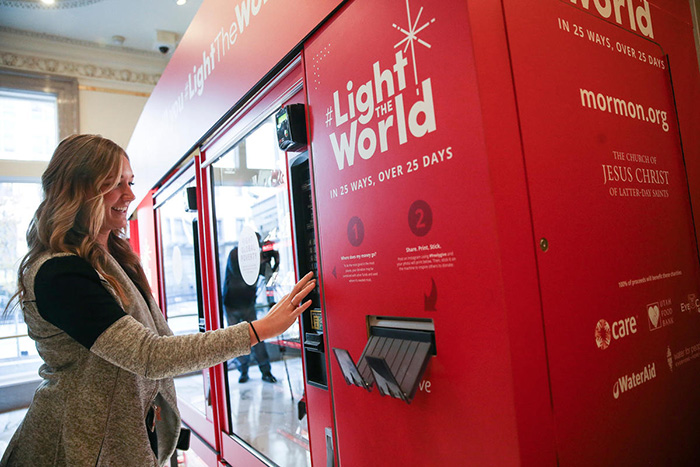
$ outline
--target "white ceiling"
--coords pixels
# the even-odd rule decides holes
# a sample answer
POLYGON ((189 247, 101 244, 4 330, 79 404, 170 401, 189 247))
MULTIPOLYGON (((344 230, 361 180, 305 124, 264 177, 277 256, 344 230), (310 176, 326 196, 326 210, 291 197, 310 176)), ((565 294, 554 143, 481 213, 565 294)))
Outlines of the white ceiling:
POLYGON ((112 37, 116 35, 124 36, 125 40, 122 47, 144 51, 157 51, 156 30, 176 32, 180 39, 204 0, 188 0, 184 6, 176 6, 176 0, 86 0, 87 6, 69 8, 31 7, 10 6, 24 2, 18 1, 0 0, 0 27, 45 34, 87 42, 98 45, 113 46, 112 37))

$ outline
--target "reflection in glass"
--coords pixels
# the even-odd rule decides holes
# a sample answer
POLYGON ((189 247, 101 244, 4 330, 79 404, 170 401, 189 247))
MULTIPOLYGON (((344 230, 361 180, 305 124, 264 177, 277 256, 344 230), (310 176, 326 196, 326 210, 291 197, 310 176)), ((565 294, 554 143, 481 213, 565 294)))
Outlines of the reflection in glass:
MULTIPOLYGON (((232 325, 243 320, 253 320, 263 317, 274 303, 291 290, 295 282, 285 156, 277 147, 274 120, 271 116, 213 163, 211 167, 222 309, 222 322, 232 325)), ((272 462, 287 466, 305 466, 310 464, 306 418, 299 419, 297 405, 303 394, 303 372, 300 349, 299 328, 296 323, 284 335, 255 346, 249 357, 228 362, 228 397, 231 432, 272 462)))
MULTIPOLYGON (((196 212, 188 212, 186 200, 186 187, 183 187, 159 208, 162 249, 165 295, 165 310, 169 326, 175 335, 195 333, 199 332, 199 304, 197 292, 195 239, 196 223, 196 212)), ((209 392, 208 370, 180 376, 174 380, 179 400, 188 403, 205 416, 211 408, 208 396, 209 392)))

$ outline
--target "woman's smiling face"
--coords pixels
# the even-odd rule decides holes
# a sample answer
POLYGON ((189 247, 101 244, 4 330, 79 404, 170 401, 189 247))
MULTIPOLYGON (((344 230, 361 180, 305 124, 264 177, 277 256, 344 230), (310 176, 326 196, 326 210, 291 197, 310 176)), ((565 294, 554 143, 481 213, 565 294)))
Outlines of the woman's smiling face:
MULTIPOLYGON (((129 205, 135 198, 131 189, 134 177, 129 161, 126 157, 123 157, 121 174, 119 182, 117 186, 103 194, 103 202, 105 210, 105 214, 103 224, 100 233, 100 243, 105 244, 110 232, 114 230, 125 228, 127 224, 127 210, 129 205)), ((113 179, 109 179, 105 185, 107 190, 113 183, 113 179)))

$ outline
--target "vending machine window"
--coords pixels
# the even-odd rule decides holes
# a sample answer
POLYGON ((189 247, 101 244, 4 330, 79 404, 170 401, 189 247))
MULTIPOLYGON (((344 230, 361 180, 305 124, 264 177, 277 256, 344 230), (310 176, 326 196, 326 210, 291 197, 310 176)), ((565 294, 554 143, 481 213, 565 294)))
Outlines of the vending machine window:
MULTIPOLYGON (((198 242, 196 213, 188 196, 188 188, 194 188, 194 182, 190 181, 186 185, 167 195, 167 199, 157 207, 160 220, 160 232, 163 266, 166 316, 170 327, 176 335, 193 333, 204 331, 204 322, 201 289, 201 278, 199 268, 198 242)), ((208 397, 210 384, 207 370, 184 375, 174 379, 179 399, 188 404, 203 415, 211 415, 211 403, 208 397)))
MULTIPOLYGON (((241 320, 252 320, 264 317, 273 305, 292 289, 296 283, 291 235, 291 218, 285 153, 279 150, 276 139, 274 115, 270 115, 257 126, 218 154, 212 154, 211 175, 213 195, 214 228, 218 266, 218 289, 220 293, 221 323, 232 326, 241 320)), ((268 340, 254 346, 250 355, 227 362, 226 379, 230 435, 275 464, 296 467, 307 466, 308 431, 306 418, 298 419, 296 408, 304 393, 304 385, 299 326, 295 324, 278 338, 268 340)))

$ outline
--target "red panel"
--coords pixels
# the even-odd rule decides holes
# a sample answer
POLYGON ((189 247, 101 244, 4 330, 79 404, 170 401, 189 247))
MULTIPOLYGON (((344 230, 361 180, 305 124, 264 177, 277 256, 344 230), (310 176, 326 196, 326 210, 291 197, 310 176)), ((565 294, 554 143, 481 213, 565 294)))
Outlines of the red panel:
POLYGON ((512 357, 521 464, 525 466, 556 465, 554 429, 546 357, 545 342, 535 257, 535 241, 533 236, 529 200, 527 196, 526 178, 502 7, 501 2, 468 2, 474 45, 474 51, 489 162, 491 183, 498 224, 498 233, 501 255, 500 261, 505 285, 505 296, 512 357))
MULTIPOLYGON (((212 215, 209 193, 211 188, 207 169, 200 168, 204 155, 196 154, 194 158, 197 193, 197 204, 200 268, 203 288, 202 295, 206 330, 220 329, 221 325, 219 321, 218 294, 218 284, 216 273, 215 257, 213 243, 214 239, 213 230, 211 223, 212 215)), ((217 452, 222 453, 222 430, 228 430, 227 406, 225 398, 225 380, 223 364, 219 364, 209 368, 210 388, 210 396, 213 408, 212 419, 206 422, 211 423, 214 434, 213 445, 217 452)))
POLYGON ((135 173, 139 173, 139 182, 134 191, 138 200, 204 136, 216 123, 231 108, 340 3, 340 0, 300 0, 283 2, 262 0, 207 0, 202 5, 151 95, 136 126, 128 147, 135 173))
MULTIPOLYGON (((700 321, 695 306, 700 273, 671 83, 663 49, 651 40, 651 27, 644 31, 637 22, 636 35, 623 15, 622 22, 606 20, 596 6, 612 2, 590 2, 588 10, 558 1, 539 2, 537 8, 516 0, 504 1, 536 239, 547 239, 549 248, 537 252, 558 448, 558 458, 562 465, 670 465, 696 465, 700 456, 700 449, 692 439, 700 410, 693 388, 697 387, 700 321)), ((641 18, 651 17, 655 39, 665 47, 666 40, 658 35, 670 18, 639 6, 641 18)))
POLYGON ((158 250, 156 238, 155 219, 155 214, 153 208, 153 195, 154 191, 152 189, 137 207, 137 234, 139 245, 139 253, 144 271, 151 287, 153 296, 160 306, 162 306, 159 290, 158 267, 158 250))
POLYGON ((434 319, 438 355, 430 362, 419 391, 410 404, 346 384, 334 359, 331 368, 339 457, 342 465, 448 465, 461 458, 475 465, 513 465, 519 461, 507 325, 497 247, 498 242, 466 5, 465 1, 427 2, 398 0, 383 2, 355 0, 309 42, 305 52, 307 87, 311 116, 312 155, 319 225, 329 347, 346 349, 357 360, 367 341, 366 314, 434 319), (352 160, 337 149, 349 138, 354 147, 352 160), (411 45, 403 42, 412 26, 417 38, 411 45), (428 298, 433 282, 437 291, 437 301, 428 298), (383 99, 379 99, 376 85, 380 82, 383 99))
POLYGON ((198 409, 192 406, 182 399, 178 399, 178 407, 180 411, 183 422, 187 424, 197 435, 205 440, 211 446, 216 446, 216 432, 215 434, 213 423, 207 419, 198 409))
MULTIPOLYGON (((657 40, 662 46, 664 51, 668 56, 683 143, 683 149, 694 211, 695 226, 700 225, 700 130, 700 104, 700 76, 694 38, 694 31, 688 13, 682 18, 667 15, 663 12, 654 12, 655 29, 657 40)), ((688 6, 687 2, 676 2, 682 5, 688 6)))
POLYGON ((130 219, 129 222, 129 237, 128 239, 130 244, 133 251, 138 255, 140 254, 139 240, 138 223, 138 219, 130 219))
POLYGON ((323 389, 306 384, 305 389, 305 396, 307 407, 307 418, 309 437, 309 441, 312 465, 328 465, 325 429, 333 427, 333 419, 330 394, 328 389, 323 389))
POLYGON ((185 461, 184 465, 188 465, 192 464, 187 462, 188 452, 193 451, 204 463, 204 465, 211 466, 219 465, 216 452, 212 450, 210 446, 203 442, 195 436, 190 436, 190 451, 185 451, 183 454, 185 461))

